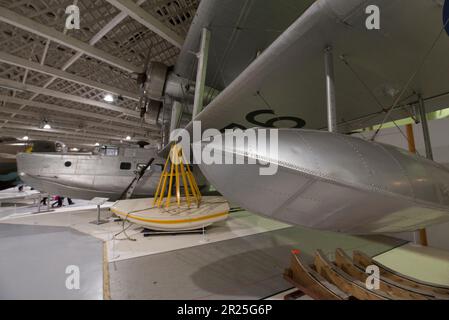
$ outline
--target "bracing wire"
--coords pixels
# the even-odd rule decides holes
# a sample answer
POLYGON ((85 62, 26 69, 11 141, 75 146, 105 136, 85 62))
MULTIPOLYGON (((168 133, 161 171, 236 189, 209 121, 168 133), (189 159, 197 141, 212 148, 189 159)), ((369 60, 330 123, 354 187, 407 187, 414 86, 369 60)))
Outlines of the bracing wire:
POLYGON ((418 74, 421 70, 430 55, 436 46, 445 30, 449 22, 449 18, 443 26, 435 40, 430 48, 423 58, 420 64, 411 76, 403 88, 401 92, 390 109, 389 109, 384 118, 381 124, 374 134, 375 135, 370 139, 374 141, 385 124, 390 117, 391 113, 394 111, 409 87, 418 74))
MULTIPOLYGON (((344 56, 339 57, 342 61, 354 75, 359 82, 360 82, 376 103, 382 110, 386 110, 385 109, 380 101, 373 92, 368 85, 351 65, 344 56)), ((396 121, 395 120, 390 118, 390 119, 393 123, 400 133, 406 140, 409 144, 411 142, 409 138, 398 125, 396 121)), ((376 137, 372 138, 371 140, 374 141, 376 137)))

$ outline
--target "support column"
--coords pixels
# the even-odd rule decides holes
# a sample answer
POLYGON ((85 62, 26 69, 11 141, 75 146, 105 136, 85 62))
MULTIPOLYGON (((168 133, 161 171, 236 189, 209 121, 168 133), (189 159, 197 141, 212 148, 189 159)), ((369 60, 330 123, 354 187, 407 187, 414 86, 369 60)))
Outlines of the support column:
MULTIPOLYGON (((423 132, 424 141, 426 153, 426 157, 430 160, 434 160, 432 147, 431 142, 430 133, 429 129, 427 116, 424 99, 423 99, 421 95, 419 97, 419 109, 421 121, 423 132)), ((420 240, 420 244, 424 246, 428 246, 428 240, 427 233, 426 229, 423 229, 419 231, 420 240)))
POLYGON ((428 123, 424 100, 423 100, 422 96, 419 96, 419 108, 420 116, 423 132, 424 142, 425 144, 426 156, 429 160, 433 160, 433 153, 431 143, 430 133, 428 123))
POLYGON ((179 102, 175 100, 173 103, 172 108, 171 118, 170 125, 170 136, 173 132, 173 131, 177 129, 179 120, 182 113, 182 104, 179 102))
POLYGON ((409 152, 416 154, 416 146, 415 142, 413 126, 411 124, 407 124, 409 125, 406 125, 407 136, 408 142, 408 146, 409 152))
POLYGON ((337 122, 336 105, 335 84, 334 69, 334 65, 332 47, 326 47, 324 52, 325 58, 325 63, 326 85, 326 98, 327 106, 328 124, 328 128, 329 132, 337 132, 337 122))
POLYGON ((194 103, 192 118, 195 119, 199 113, 203 110, 204 96, 205 83, 207 71, 208 57, 209 52, 210 36, 210 32, 207 28, 203 28, 200 49, 198 56, 198 64, 196 81, 194 103))

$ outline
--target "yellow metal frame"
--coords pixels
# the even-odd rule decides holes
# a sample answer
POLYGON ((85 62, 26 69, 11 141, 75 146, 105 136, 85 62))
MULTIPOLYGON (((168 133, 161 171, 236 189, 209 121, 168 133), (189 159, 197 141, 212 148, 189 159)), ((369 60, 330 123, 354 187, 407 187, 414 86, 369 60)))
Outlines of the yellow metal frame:
POLYGON ((182 147, 179 145, 173 145, 168 156, 158 184, 154 198, 153 206, 160 208, 163 206, 168 209, 172 204, 173 188, 173 182, 175 182, 175 193, 177 206, 181 207, 183 198, 181 192, 181 183, 185 194, 185 201, 190 209, 192 203, 195 203, 198 208, 201 204, 202 195, 201 194, 194 176, 190 168, 185 159, 182 147))

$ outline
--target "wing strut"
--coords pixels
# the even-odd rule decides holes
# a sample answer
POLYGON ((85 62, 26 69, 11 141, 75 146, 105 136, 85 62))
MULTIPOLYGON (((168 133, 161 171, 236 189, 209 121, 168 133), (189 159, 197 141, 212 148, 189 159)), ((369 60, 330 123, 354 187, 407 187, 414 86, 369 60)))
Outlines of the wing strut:
POLYGON ((337 132, 337 122, 336 105, 335 82, 334 70, 333 51, 331 46, 327 46, 324 51, 325 61, 326 89, 326 94, 328 122, 328 128, 329 132, 337 132))
POLYGON ((193 112, 192 119, 193 121, 201 111, 202 111, 203 107, 205 83, 207 71, 208 58, 209 52, 210 39, 211 35, 209 30, 207 28, 203 28, 202 35, 200 50, 198 54, 198 63, 196 83, 193 112))
POLYGON ((178 130, 180 120, 182 115, 182 105, 179 101, 175 100, 173 103, 172 107, 172 111, 170 125, 170 136, 177 128, 178 130))
POLYGON ((430 160, 434 160, 432 148, 430 135, 427 117, 425 103, 421 95, 419 97, 419 106, 420 118, 422 126, 424 139, 426 153, 426 157, 430 160))

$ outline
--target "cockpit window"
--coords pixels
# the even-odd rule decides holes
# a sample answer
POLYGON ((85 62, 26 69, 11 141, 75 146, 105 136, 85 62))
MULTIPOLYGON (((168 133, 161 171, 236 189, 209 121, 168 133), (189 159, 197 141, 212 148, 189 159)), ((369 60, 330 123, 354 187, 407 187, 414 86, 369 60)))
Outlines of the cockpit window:
POLYGON ((120 169, 123 170, 130 170, 132 166, 132 164, 128 162, 122 162, 120 165, 120 169))
POLYGON ((116 147, 112 147, 104 146, 100 148, 99 153, 100 154, 107 156, 118 156, 119 152, 118 148, 116 147))

